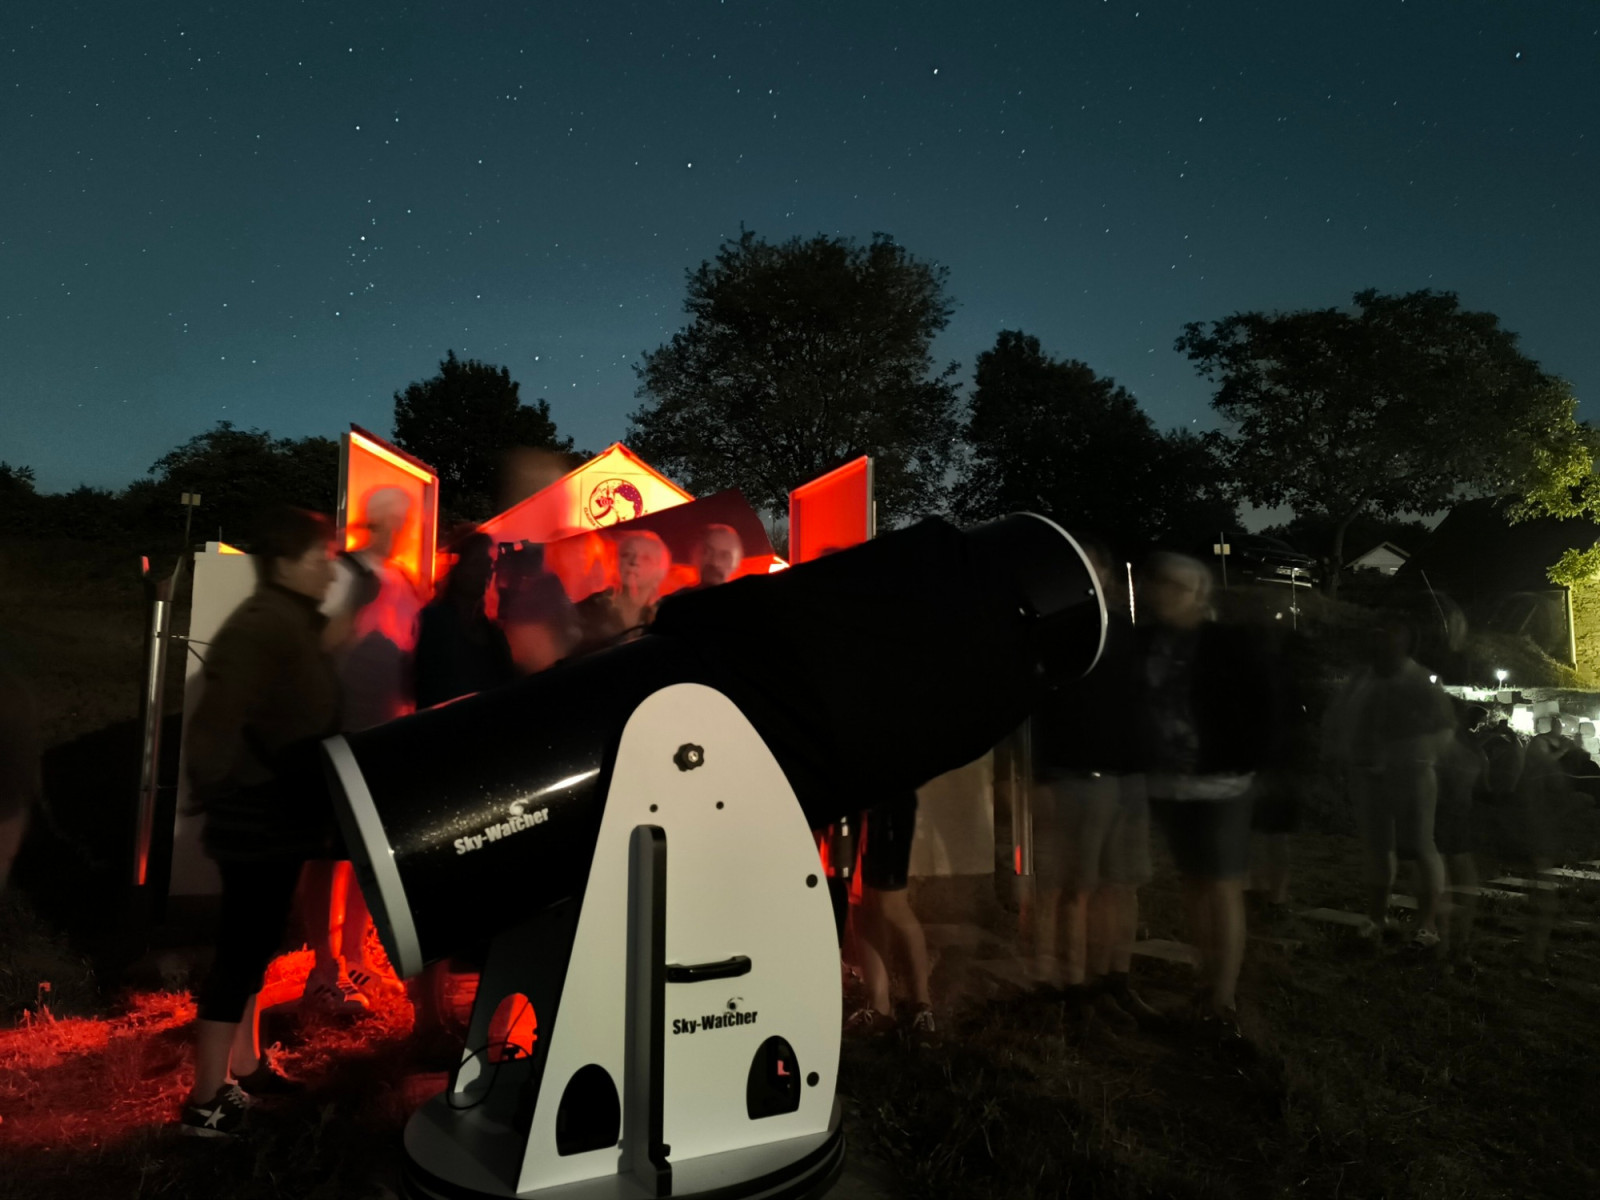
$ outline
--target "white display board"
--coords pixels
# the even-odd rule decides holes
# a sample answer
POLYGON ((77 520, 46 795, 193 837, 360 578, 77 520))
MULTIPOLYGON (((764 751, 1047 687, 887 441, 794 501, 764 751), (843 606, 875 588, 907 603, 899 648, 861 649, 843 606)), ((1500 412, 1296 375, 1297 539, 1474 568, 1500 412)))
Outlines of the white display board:
MULTIPOLYGON (((185 729, 201 692, 203 659, 210 643, 226 619, 255 590, 256 578, 252 559, 214 541, 194 557, 192 595, 188 644, 174 641, 171 653, 185 653, 186 661, 183 715, 185 729)), ((199 838, 204 817, 185 815, 190 801, 185 742, 180 750, 178 786, 169 895, 214 895, 220 893, 220 880, 214 862, 205 854, 199 838)))

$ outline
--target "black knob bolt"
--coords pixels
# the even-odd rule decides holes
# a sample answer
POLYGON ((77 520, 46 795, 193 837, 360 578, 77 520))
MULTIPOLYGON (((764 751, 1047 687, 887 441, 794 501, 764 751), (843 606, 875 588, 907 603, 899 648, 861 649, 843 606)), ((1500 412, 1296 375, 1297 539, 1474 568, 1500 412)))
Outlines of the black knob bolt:
POLYGON ((674 756, 673 761, 680 771, 689 771, 704 765, 705 755, 703 747, 693 744, 684 744, 678 748, 674 756))

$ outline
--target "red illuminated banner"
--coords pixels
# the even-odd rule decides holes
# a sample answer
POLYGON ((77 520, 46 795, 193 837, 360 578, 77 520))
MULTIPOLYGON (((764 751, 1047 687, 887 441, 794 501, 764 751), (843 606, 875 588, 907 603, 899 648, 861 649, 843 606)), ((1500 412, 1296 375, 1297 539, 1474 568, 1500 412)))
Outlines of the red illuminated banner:
POLYGON ((790 494, 789 534, 789 560, 793 565, 809 561, 831 551, 845 549, 870 539, 875 534, 872 459, 863 456, 793 490, 790 494))

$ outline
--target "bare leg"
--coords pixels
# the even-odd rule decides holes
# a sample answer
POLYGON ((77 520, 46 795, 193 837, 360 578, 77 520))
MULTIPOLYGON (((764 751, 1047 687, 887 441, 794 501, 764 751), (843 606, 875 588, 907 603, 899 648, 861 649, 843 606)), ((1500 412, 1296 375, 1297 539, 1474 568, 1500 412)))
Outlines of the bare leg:
POLYGON ((1132 948, 1137 937, 1139 907, 1137 887, 1125 884, 1105 885, 1103 890, 1107 897, 1108 921, 1106 969, 1108 973, 1128 973, 1130 969, 1132 948))
POLYGON ((1062 889, 1058 887, 1036 889, 1036 902, 1033 908, 1033 942, 1036 966, 1035 971, 1037 979, 1044 984, 1058 986, 1062 983, 1060 963, 1058 956, 1059 917, 1062 904, 1062 889))
POLYGON ((1065 961, 1064 965, 1065 983, 1070 987, 1084 984, 1086 980, 1090 894, 1076 891, 1067 894, 1061 907, 1065 939, 1065 961))
POLYGON ((924 933, 919 920, 909 905, 908 894, 904 888, 890 891, 874 892, 879 908, 879 916, 886 926, 886 930, 905 958, 910 974, 914 1001, 920 1006, 931 1006, 929 987, 930 969, 924 933))
POLYGON ((1199 957, 1197 968, 1197 981, 1201 989, 1212 991, 1214 987, 1216 961, 1212 943, 1213 914, 1210 896, 1207 889, 1207 881, 1185 876, 1182 881, 1183 900, 1187 923, 1199 957))
POLYGON ((1451 905, 1453 910, 1450 926, 1451 939, 1455 952, 1464 957, 1470 954, 1470 946, 1478 899, 1476 892, 1479 882, 1474 856, 1470 853, 1459 853, 1450 856, 1447 865, 1452 892, 1451 905))
MULTIPOLYGON (((1533 920, 1526 947, 1526 959, 1535 966, 1542 966, 1545 962, 1548 946, 1558 907, 1557 892, 1553 889, 1540 888, 1535 890, 1530 898, 1530 903, 1533 908, 1533 920)), ((1551 859, 1535 858, 1534 863, 1534 879, 1541 879, 1543 873, 1553 865, 1551 859)))
POLYGON ((308 936, 314 955, 313 973, 327 976, 336 974, 342 952, 343 902, 342 894, 337 891, 337 863, 326 860, 314 860, 306 863, 303 869, 303 900, 308 936))
POLYGON ((1211 952, 1214 957, 1211 982, 1213 1005, 1220 1010, 1236 1008, 1236 988, 1243 961, 1246 941, 1246 920, 1244 899, 1245 879, 1240 878, 1210 881, 1208 887, 1212 915, 1211 952))
POLYGON ((1290 836, 1285 833, 1262 834, 1263 861, 1260 876, 1260 889, 1270 903, 1280 905, 1287 904, 1290 867, 1290 836))
POLYGON ((238 1026, 234 1023, 199 1019, 195 1023, 195 1076, 191 1099, 201 1103, 211 1100, 227 1081, 229 1061, 238 1026))
POLYGON ((246 1004, 240 1023, 236 1026, 229 1053, 229 1071, 235 1079, 253 1072, 260 1066, 258 994, 250 997, 246 1004))
POLYGON ((347 862, 340 862, 337 867, 344 880, 344 918, 341 937, 341 951, 347 964, 371 971, 373 965, 368 961, 366 944, 367 934, 372 925, 372 919, 362 891, 351 864, 347 862))
POLYGON ((868 990, 870 1006, 879 1013, 892 1016, 893 1008, 886 954, 885 923, 879 910, 880 893, 864 887, 861 904, 856 907, 852 924, 856 926, 863 979, 868 990))
POLYGON ((1087 959, 1087 976, 1092 979, 1101 979, 1113 969, 1111 960, 1114 947, 1119 938, 1120 915, 1118 890, 1111 885, 1102 884, 1088 899, 1087 959))

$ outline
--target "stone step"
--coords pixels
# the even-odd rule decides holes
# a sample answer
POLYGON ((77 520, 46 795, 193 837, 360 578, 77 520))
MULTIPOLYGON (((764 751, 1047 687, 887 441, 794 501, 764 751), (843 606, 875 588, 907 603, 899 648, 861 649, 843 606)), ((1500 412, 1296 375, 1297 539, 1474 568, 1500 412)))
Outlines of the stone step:
POLYGON ((1523 892, 1540 891, 1553 891, 1561 889, 1565 885, 1559 882, 1547 879, 1541 880, 1534 880, 1513 876, 1504 876, 1490 881, 1492 885, 1503 888, 1513 888, 1523 892))
POLYGON ((1335 924, 1355 928, 1363 926, 1368 919, 1364 915, 1343 910, 1327 908, 1313 908, 1299 911, 1296 915, 1306 919, 1329 924, 1335 924))
POLYGON ((1560 881, 1584 884, 1595 884, 1600 883, 1600 871, 1588 870, 1563 867, 1558 867, 1545 870, 1540 872, 1541 876, 1555 879, 1560 881))
POLYGON ((1135 943, 1132 949, 1133 955, 1157 959, 1162 961, 1192 965, 1198 965, 1198 952, 1195 947, 1185 943, 1164 939, 1147 939, 1135 943))

